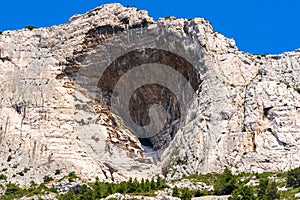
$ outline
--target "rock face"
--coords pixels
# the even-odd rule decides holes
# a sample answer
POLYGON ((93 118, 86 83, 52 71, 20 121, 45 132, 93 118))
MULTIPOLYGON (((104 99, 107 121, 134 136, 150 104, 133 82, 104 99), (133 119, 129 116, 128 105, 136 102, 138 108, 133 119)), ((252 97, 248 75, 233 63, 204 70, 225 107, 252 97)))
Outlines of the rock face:
POLYGON ((61 176, 71 171, 75 171, 86 179, 92 179, 97 176, 100 180, 119 181, 131 177, 148 178, 160 173, 171 179, 194 173, 221 172, 227 165, 235 171, 250 171, 257 172, 286 170, 300 165, 300 50, 276 55, 252 55, 239 51, 233 41, 214 31, 209 22, 200 18, 189 20, 170 18, 154 21, 145 11, 124 7, 119 4, 107 4, 99 7, 85 14, 72 17, 67 24, 31 30, 7 31, 0 36, 0 150, 1 171, 8 175, 8 179, 23 184, 28 184, 33 179, 39 181, 46 175, 53 176, 56 170, 62 170, 61 176), (119 103, 128 100, 129 115, 114 110, 119 103), (132 86, 138 80, 143 80, 146 84, 132 86), (162 108, 166 113, 153 118, 162 108), (25 177, 17 175, 19 171, 26 171, 25 177), (176 78, 178 73, 189 83, 176 78), (143 67, 144 73, 135 72, 139 67, 143 67), (162 66, 173 66, 167 72, 162 66), (120 97, 120 92, 126 96, 125 100, 120 97), (125 82, 133 77, 135 81, 125 82), (156 78, 147 80, 151 75, 156 78))

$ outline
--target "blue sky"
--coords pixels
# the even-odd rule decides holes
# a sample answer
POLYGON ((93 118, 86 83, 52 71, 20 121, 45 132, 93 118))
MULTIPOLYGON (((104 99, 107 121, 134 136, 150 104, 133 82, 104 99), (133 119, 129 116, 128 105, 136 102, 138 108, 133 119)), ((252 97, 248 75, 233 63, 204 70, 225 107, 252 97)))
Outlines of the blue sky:
POLYGON ((203 17, 209 20, 216 31, 220 32, 226 36, 235 39, 239 49, 247 52, 260 54, 267 53, 280 53, 300 48, 300 0, 253 0, 249 1, 235 0, 208 0, 204 1, 200 0, 186 0, 182 1, 174 0, 134 0, 128 1, 122 0, 118 1, 100 0, 59 0, 45 1, 29 0, 25 1, 15 0, 2 0, 0 10, 0 30, 7 30, 20 29, 27 25, 32 25, 40 27, 44 27, 67 22, 68 18, 75 14, 83 13, 95 7, 105 3, 118 2, 125 6, 129 5, 148 10, 150 15, 156 19, 160 17, 173 16, 186 18, 203 17))

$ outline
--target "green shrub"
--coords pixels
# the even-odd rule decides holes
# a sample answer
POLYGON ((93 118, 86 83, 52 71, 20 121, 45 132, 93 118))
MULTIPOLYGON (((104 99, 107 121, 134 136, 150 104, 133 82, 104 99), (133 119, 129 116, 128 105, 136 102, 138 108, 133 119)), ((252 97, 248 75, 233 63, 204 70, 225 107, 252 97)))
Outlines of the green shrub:
POLYGON ((193 196, 192 192, 188 189, 186 188, 184 188, 181 193, 180 198, 180 199, 185 200, 191 200, 191 199, 193 196))
POLYGON ((230 199, 228 200, 256 200, 256 197, 255 197, 253 188, 249 186, 241 185, 239 187, 232 192, 232 196, 228 198, 230 199))
POLYGON ((38 185, 34 182, 36 181, 31 180, 30 183, 31 188, 32 187, 36 187, 38 185))
POLYGON ((279 199, 280 197, 280 195, 277 189, 276 183, 275 181, 271 181, 268 179, 261 179, 258 187, 258 191, 257 193, 258 199, 266 200, 270 200, 279 199))
POLYGON ((263 199, 272 200, 278 199, 280 198, 280 194, 279 194, 277 189, 276 182, 274 181, 269 181, 269 183, 266 189, 265 194, 265 198, 263 199))
POLYGON ((180 197, 180 195, 179 190, 177 186, 175 186, 172 190, 172 196, 175 197, 180 197))
POLYGON ((72 200, 76 199, 76 197, 75 193, 71 190, 66 193, 58 196, 58 200, 72 200))
POLYGON ((196 197, 200 197, 203 196, 208 195, 208 193, 200 190, 193 191, 194 195, 192 196, 196 197))
POLYGON ((263 199, 265 194, 266 189, 268 185, 269 181, 268 179, 260 179, 258 189, 257 195, 259 199, 263 199))
POLYGON ((74 171, 72 173, 71 171, 68 175, 68 178, 70 182, 74 182, 76 178, 77 180, 78 177, 74 171))
POLYGON ((49 190, 50 192, 57 193, 58 192, 55 187, 51 187, 49 190))
POLYGON ((217 195, 228 195, 232 193, 236 188, 236 184, 237 182, 236 178, 227 167, 217 180, 214 186, 214 193, 217 195))
POLYGON ((7 162, 10 162, 12 160, 12 156, 10 154, 7 159, 7 162))
POLYGON ((61 170, 57 169, 55 171, 55 175, 59 175, 61 172, 61 170))
POLYGON ((18 168, 19 164, 16 164, 11 167, 15 169, 18 168))
POLYGON ((25 173, 27 173, 30 169, 25 167, 23 171, 25 173))
POLYGON ((256 177, 259 179, 266 179, 274 174, 270 172, 264 172, 262 173, 256 174, 256 177))
POLYGON ((177 18, 173 16, 167 16, 163 19, 168 20, 176 20, 177 18))
POLYGON ((7 180, 7 176, 3 174, 0 174, 0 180, 7 180))
POLYGON ((289 187, 293 187, 295 188, 300 187, 300 167, 293 169, 288 171, 287 176, 287 184, 289 187))
POLYGON ((6 195, 7 199, 17 199, 22 197, 23 195, 24 197, 25 191, 17 185, 12 183, 9 183, 5 186, 7 187, 5 193, 5 197, 6 195))
POLYGON ((54 180, 52 177, 48 176, 45 176, 43 177, 44 183, 47 183, 54 180))
POLYGON ((29 25, 25 27, 25 29, 32 30, 37 28, 37 27, 30 25, 29 25))
POLYGON ((18 172, 17 174, 20 176, 24 176, 24 172, 18 172))
POLYGON ((208 185, 214 184, 220 175, 215 173, 210 173, 206 174, 193 174, 189 176, 183 178, 186 178, 192 180, 197 180, 202 182, 208 185))

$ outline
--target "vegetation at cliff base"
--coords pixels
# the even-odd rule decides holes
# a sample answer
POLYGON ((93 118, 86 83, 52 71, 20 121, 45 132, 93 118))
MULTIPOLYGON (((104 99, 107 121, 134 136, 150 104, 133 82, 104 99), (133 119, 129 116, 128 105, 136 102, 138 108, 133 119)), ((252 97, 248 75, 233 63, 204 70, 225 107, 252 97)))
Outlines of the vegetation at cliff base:
POLYGON ((132 180, 132 178, 128 179, 130 180, 119 183, 109 183, 105 182, 105 183, 101 182, 97 179, 94 183, 90 183, 82 186, 78 194, 71 190, 65 194, 59 195, 58 198, 60 200, 73 199, 71 200, 82 199, 87 199, 92 200, 97 199, 104 198, 112 194, 118 193, 125 194, 137 195, 146 196, 155 196, 155 191, 164 189, 168 186, 165 181, 158 176, 155 181, 155 179, 147 180, 149 179, 139 181, 136 179, 132 180))
MULTIPOLYGON (((209 195, 229 195, 229 200, 263 200, 286 199, 296 199, 295 194, 300 193, 300 167, 285 172, 273 173, 269 172, 259 173, 246 173, 234 174, 227 168, 220 174, 215 173, 203 174, 195 174, 173 181, 167 183, 165 180, 158 176, 152 179, 143 179, 139 181, 131 178, 127 181, 116 183, 101 182, 97 177, 96 182, 88 182, 84 183, 74 172, 71 172, 58 181, 50 176, 43 177, 44 182, 38 185, 32 180, 29 187, 23 188, 16 184, 7 181, 8 177, 4 174, 0 174, 0 196, 3 189, 5 194, 0 198, 2 200, 19 199, 23 197, 37 197, 42 200, 43 195, 47 195, 51 194, 55 196, 60 200, 87 199, 91 200, 105 198, 110 195, 118 193, 123 194, 127 194, 133 196, 156 196, 158 191, 163 191, 169 195, 185 200, 189 200, 193 197, 197 197, 209 195), (189 187, 175 185, 184 179, 195 186, 198 183, 203 183, 213 189, 193 189, 189 187), (63 192, 54 185, 62 181, 75 184, 80 183, 76 189, 71 187, 68 191, 63 192)), ((61 174, 60 170, 55 170, 55 174, 61 174)))

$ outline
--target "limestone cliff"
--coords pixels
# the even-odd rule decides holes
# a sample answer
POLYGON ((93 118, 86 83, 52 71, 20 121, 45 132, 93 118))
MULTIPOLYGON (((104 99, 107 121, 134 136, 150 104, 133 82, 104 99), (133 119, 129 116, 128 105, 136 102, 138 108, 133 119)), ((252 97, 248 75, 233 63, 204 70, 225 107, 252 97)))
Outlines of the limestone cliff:
POLYGON ((300 165, 300 50, 276 55, 253 55, 239 51, 233 41, 214 31, 209 22, 201 18, 189 20, 172 18, 153 20, 146 11, 124 7, 119 4, 107 4, 81 15, 74 15, 67 24, 31 30, 7 31, 0 35, 0 152, 1 170, 8 175, 10 180, 26 185, 33 179, 40 181, 45 175, 54 176, 55 170, 62 170, 62 175, 74 170, 89 180, 98 176, 101 180, 118 181, 133 177, 150 177, 160 173, 170 178, 176 178, 186 174, 222 171, 226 165, 236 171, 275 171, 286 170, 300 165), (128 120, 128 116, 113 109, 125 100, 129 102, 128 111, 132 120, 128 120), (131 76, 148 84, 131 87, 134 82, 126 82, 131 76), (15 174, 25 168, 30 169, 23 178, 15 174), (177 74, 189 82, 176 81, 177 74), (152 118, 162 109, 167 113, 152 118), (145 73, 134 72, 141 66, 145 73), (167 73, 162 66, 172 66, 167 73), (123 99, 119 96, 120 92, 129 96, 123 99), (147 68, 148 63, 157 64, 147 68), (177 102, 180 98, 185 106, 177 102), (147 80, 151 75, 157 78, 147 80), (120 84, 123 88, 116 92, 120 84), (149 129, 143 128, 152 123, 149 129), (152 107, 153 103, 161 107, 152 107))

